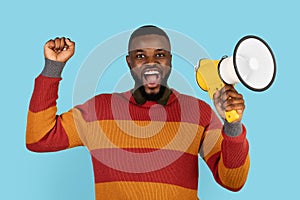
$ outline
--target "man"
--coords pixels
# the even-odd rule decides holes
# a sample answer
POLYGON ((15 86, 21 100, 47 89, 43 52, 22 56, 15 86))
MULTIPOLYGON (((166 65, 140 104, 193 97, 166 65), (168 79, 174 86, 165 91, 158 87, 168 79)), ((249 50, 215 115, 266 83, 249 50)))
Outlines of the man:
POLYGON ((61 72, 65 64, 74 54, 75 43, 65 38, 57 38, 49 41, 44 45, 45 66, 41 74, 36 78, 34 90, 29 107, 26 138, 27 148, 32 151, 39 152, 57 151, 78 146, 86 146, 91 154, 94 170, 96 199, 189 199, 193 200, 197 199, 198 177, 198 154, 200 154, 210 169, 216 181, 225 188, 234 191, 240 190, 246 181, 249 167, 248 143, 246 137, 246 130, 241 122, 245 106, 243 98, 232 86, 227 85, 214 95, 214 103, 219 114, 224 121, 223 125, 208 104, 198 99, 180 93, 168 86, 167 81, 171 71, 172 58, 170 41, 166 33, 158 27, 152 26, 143 26, 134 31, 129 39, 127 60, 135 85, 133 89, 124 93, 102 94, 98 95, 84 103, 73 108, 69 111, 60 115, 56 115, 56 101, 61 72), (225 120, 224 111, 237 110, 240 118, 230 124, 225 120))

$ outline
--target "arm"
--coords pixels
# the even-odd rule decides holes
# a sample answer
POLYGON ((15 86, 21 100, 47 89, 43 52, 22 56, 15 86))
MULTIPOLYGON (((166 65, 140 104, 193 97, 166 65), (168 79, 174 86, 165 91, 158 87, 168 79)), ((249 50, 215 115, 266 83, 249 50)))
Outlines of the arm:
POLYGON ((228 123, 225 119, 222 127, 222 125, 214 112, 212 111, 211 122, 205 131, 201 145, 200 153, 208 165, 213 174, 215 179, 219 184, 228 189, 236 192, 242 188, 246 181, 250 165, 250 161, 248 152, 249 148, 248 142, 246 138, 246 130, 241 121, 245 106, 242 95, 237 93, 232 86, 225 86, 222 90, 217 92, 214 97, 214 103, 218 112, 223 119, 225 118, 224 111, 228 111, 235 109, 239 114, 240 118, 232 123, 228 123))
POLYGON ((33 93, 30 102, 27 121, 26 136, 26 145, 29 150, 37 152, 43 152, 56 151, 82 145, 80 138, 77 131, 77 122, 75 125, 74 120, 82 120, 80 116, 79 111, 75 108, 67 112, 60 115, 56 115, 57 110, 56 103, 58 96, 58 88, 61 78, 60 76, 65 64, 74 53, 75 43, 68 39, 62 38, 57 38, 54 40, 50 40, 44 45, 45 66, 42 72, 35 80, 35 84, 33 93))

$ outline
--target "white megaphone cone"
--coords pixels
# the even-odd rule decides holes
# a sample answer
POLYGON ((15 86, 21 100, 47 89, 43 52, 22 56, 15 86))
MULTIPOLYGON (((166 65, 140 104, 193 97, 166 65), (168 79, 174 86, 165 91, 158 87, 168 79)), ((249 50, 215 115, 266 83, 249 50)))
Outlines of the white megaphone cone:
POLYGON ((225 83, 230 84, 235 84, 241 82, 249 89, 255 91, 263 91, 270 87, 274 80, 276 72, 276 66, 274 56, 270 48, 265 41, 260 38, 256 36, 246 36, 241 39, 237 44, 235 48, 234 53, 232 57, 224 57, 219 63, 219 76, 225 83))
MULTIPOLYGON (((213 98, 213 94, 218 90, 225 86, 225 83, 232 85, 241 82, 249 89, 255 91, 263 91, 269 88, 272 84, 275 78, 276 70, 276 65, 274 56, 271 49, 265 41, 258 37, 249 35, 251 36, 246 36, 239 40, 239 41, 235 47, 234 52, 232 57, 223 57, 220 61, 214 60, 203 59, 199 61, 199 65, 196 71, 196 79, 198 84, 201 88, 209 93, 210 98, 213 98)), ((228 122, 232 122, 239 118, 239 116, 235 110, 224 113, 228 122)))

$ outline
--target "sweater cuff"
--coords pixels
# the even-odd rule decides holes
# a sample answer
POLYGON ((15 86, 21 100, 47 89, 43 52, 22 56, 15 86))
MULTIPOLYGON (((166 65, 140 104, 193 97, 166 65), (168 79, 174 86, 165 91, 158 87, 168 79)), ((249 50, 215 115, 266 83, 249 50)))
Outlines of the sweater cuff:
POLYGON ((227 136, 234 137, 240 135, 242 132, 242 124, 243 123, 239 122, 230 123, 225 120, 224 123, 223 127, 223 131, 227 136))
POLYGON ((56 78, 60 78, 61 76, 62 71, 66 63, 55 61, 45 58, 45 65, 43 71, 42 70, 41 75, 48 77, 56 78))

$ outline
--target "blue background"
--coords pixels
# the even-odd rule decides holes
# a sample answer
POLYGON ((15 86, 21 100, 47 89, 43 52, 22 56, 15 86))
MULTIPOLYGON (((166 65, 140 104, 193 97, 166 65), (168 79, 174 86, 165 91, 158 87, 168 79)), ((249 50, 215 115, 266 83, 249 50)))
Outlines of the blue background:
MULTIPOLYGON (((277 74, 275 82, 270 89, 263 93, 257 93, 248 90, 240 84, 237 89, 245 96, 247 109, 243 120, 247 127, 250 145, 251 163, 249 177, 244 188, 238 193, 229 192, 216 184, 208 170, 201 160, 199 188, 200 200, 223 200, 284 199, 298 199, 299 193, 299 131, 297 126, 299 117, 298 84, 300 70, 299 63, 299 4, 296 0, 274 1, 253 0, 249 1, 207 1, 195 0, 174 2, 158 0, 146 1, 87 1, 83 2, 63 1, 11 1, 0 2, 1 38, 0 46, 1 66, 1 130, 0 199, 17 199, 36 200, 71 199, 75 200, 94 199, 93 173, 88 151, 82 147, 60 152, 39 154, 30 152, 25 148, 25 134, 27 111, 35 77, 40 73, 43 66, 43 45, 48 39, 58 36, 66 36, 76 41, 76 53, 65 69, 60 87, 58 104, 59 112, 63 112, 72 107, 72 92, 77 73, 81 65, 89 54, 97 45, 113 35, 147 24, 152 24, 178 31, 192 38, 205 48, 211 57, 217 59, 226 54, 231 54, 234 46, 241 37, 248 34, 255 34, 265 39, 273 50, 277 63, 277 74)), ((210 101, 202 90, 198 89, 192 71, 187 77, 197 92, 195 96, 210 101)), ((174 65, 174 69, 180 71, 180 58, 174 65)), ((111 89, 105 87, 99 88, 99 92, 111 89)), ((127 69, 123 59, 121 69, 127 69)), ((107 84, 114 84, 114 80, 110 79, 107 84)))

